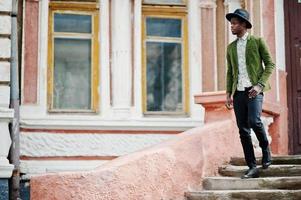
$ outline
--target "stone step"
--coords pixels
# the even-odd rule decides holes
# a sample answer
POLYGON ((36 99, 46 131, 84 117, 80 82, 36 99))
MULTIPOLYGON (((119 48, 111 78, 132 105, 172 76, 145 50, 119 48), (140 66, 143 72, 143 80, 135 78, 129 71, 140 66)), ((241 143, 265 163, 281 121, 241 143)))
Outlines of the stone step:
MULTIPOLYGON (((272 158, 273 164, 278 165, 288 165, 293 164, 291 165, 296 165, 300 164, 301 166, 301 155, 293 155, 289 156, 273 156, 272 158)), ((230 159, 230 164, 240 166, 246 165, 245 160, 244 158, 240 157, 234 157, 230 159)), ((261 165, 261 159, 259 158, 256 160, 258 165, 261 165)))
POLYGON ((236 177, 208 177, 203 180, 203 185, 204 189, 209 190, 255 190, 278 189, 287 189, 294 190, 301 189, 301 176, 297 176, 295 177, 271 177, 261 178, 247 179, 243 179, 236 177))
MULTIPOLYGON (((272 165, 267 169, 261 169, 263 168, 259 167, 259 176, 262 177, 275 177, 294 176, 301 176, 301 165, 272 165)), ((219 167, 219 173, 224 176, 237 177, 241 177, 245 172, 248 168, 247 166, 241 166, 227 165, 223 165, 225 166, 219 167)))
POLYGON ((189 200, 300 200, 301 198, 301 190, 219 190, 215 191, 211 190, 212 191, 204 190, 206 191, 186 192, 185 195, 186 199, 189 200))

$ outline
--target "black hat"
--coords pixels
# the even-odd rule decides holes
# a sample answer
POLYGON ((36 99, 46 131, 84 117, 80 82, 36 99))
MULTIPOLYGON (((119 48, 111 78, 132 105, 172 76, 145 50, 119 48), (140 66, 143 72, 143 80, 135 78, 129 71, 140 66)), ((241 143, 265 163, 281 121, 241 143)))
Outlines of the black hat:
POLYGON ((249 14, 247 10, 243 9, 237 9, 233 12, 235 13, 230 13, 226 14, 226 17, 228 21, 231 21, 231 18, 236 17, 237 17, 244 20, 245 21, 247 25, 246 28, 250 29, 251 27, 252 29, 252 25, 249 20, 249 14))

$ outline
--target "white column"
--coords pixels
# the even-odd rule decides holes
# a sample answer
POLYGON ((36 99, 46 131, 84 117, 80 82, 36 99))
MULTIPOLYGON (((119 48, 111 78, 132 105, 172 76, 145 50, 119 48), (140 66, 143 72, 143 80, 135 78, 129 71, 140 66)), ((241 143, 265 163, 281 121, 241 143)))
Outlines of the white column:
POLYGON ((100 52, 99 56, 100 60, 100 66, 99 70, 100 76, 100 83, 99 87, 100 91, 99 90, 100 96, 100 104, 101 102, 100 109, 101 115, 105 118, 109 117, 111 105, 110 104, 110 70, 110 23, 109 25, 110 19, 110 11, 109 0, 100 0, 100 5, 99 14, 100 18, 99 23, 100 30, 99 30, 100 52))
POLYGON ((112 40, 111 64, 112 70, 112 104, 115 117, 127 118, 130 113, 131 101, 131 74, 132 70, 131 55, 131 0, 112 0, 112 22, 111 26, 112 40))
POLYGON ((199 0, 190 0, 188 3, 188 36, 189 42, 188 46, 189 52, 189 76, 190 94, 189 98, 190 104, 190 110, 191 118, 198 119, 204 119, 204 112, 200 105, 195 104, 193 96, 201 92, 202 76, 201 63, 202 57, 201 51, 202 47, 201 40, 201 27, 200 23, 201 23, 200 15, 201 15, 199 7, 199 0))
POLYGON ((279 87, 280 89, 279 76, 279 71, 277 70, 281 70, 285 71, 285 44, 284 21, 284 17, 283 0, 279 0, 274 2, 275 4, 275 34, 276 48, 275 46, 276 52, 276 67, 277 65, 276 72, 276 77, 277 97, 277 101, 280 101, 280 92, 279 87))
POLYGON ((38 64, 39 62, 38 73, 39 73, 38 80, 38 104, 40 104, 43 114, 46 114, 47 110, 47 78, 48 58, 47 60, 48 52, 48 13, 49 7, 48 0, 41 0, 39 3, 39 17, 40 15, 39 22, 40 29, 39 38, 39 51, 38 59, 39 57, 38 64))
POLYGON ((141 65, 142 61, 142 50, 141 52, 142 46, 142 35, 141 37, 142 28, 141 23, 142 25, 142 0, 134 0, 134 36, 135 40, 133 41, 134 43, 134 92, 134 103, 135 101, 134 113, 133 113, 135 118, 140 118, 143 116, 142 105, 142 69, 141 65))
MULTIPOLYGON (((8 69, 1 72, 3 73, 0 77, 0 178, 10 178, 12 173, 13 167, 13 165, 9 164, 9 162, 7 158, 12 141, 11 140, 9 130, 9 125, 8 127, 9 122, 13 117, 13 110, 8 108, 9 107, 10 93, 10 88, 8 84, 10 80, 9 77, 10 77, 9 64, 8 62, 0 62, 0 68, 2 68, 6 67, 8 69)), ((2 46, 2 48, 0 51, 2 51, 6 49, 10 49, 10 45, 6 45, 8 46, 2 46)), ((10 57, 10 53, 6 56, 10 57)), ((1 21, 1 16, 0 19, 1 21)))
MULTIPOLYGON (((9 122, 13 117, 13 110, 8 108, 9 107, 10 93, 10 88, 9 84, 10 80, 10 63, 6 61, 0 63, 0 74, 1 72, 0 79, 0 178, 10 178, 12 174, 13 166, 9 162, 7 158, 12 141, 11 140, 8 126, 9 122)), ((11 43, 10 39, 5 37, 0 37, 0 58, 11 58, 11 43)), ((7 15, 0 15, 0 34, 7 35, 11 35, 11 17, 7 15)), ((2 1, 0 3, 0 11, 10 12, 12 8, 12 1, 8 0, 2 1)))

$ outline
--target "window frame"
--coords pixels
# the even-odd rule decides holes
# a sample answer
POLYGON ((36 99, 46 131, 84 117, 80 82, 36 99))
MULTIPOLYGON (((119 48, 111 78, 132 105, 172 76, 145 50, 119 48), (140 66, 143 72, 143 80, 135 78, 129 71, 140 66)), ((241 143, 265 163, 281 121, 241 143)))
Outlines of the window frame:
POLYGON ((144 2, 144 0, 142 0, 142 4, 145 5, 157 5, 161 6, 159 5, 166 6, 186 6, 187 2, 187 0, 183 0, 183 3, 162 3, 164 2, 152 3, 144 2))
POLYGON ((49 2, 48 29, 48 56, 47 79, 47 104, 49 113, 97 113, 99 110, 99 96, 98 92, 99 82, 99 42, 98 38, 99 30, 99 11, 98 4, 96 3, 55 2, 49 2), (84 38, 86 37, 91 39, 91 91, 91 100, 90 109, 61 109, 53 108, 54 86, 54 40, 55 36, 59 36, 59 38, 84 38), (79 14, 91 15, 92 23, 92 27, 91 34, 83 33, 74 33, 62 32, 58 34, 54 32, 54 13, 79 14), (90 37, 87 36, 90 35, 90 37))
MULTIPOLYGON (((186 7, 175 7, 159 6, 161 7, 144 5, 142 8, 142 111, 144 116, 171 116, 180 117, 185 116, 185 117, 189 116, 190 112, 189 103, 189 75, 188 52, 188 30, 187 15, 187 11, 186 7), (146 42, 149 41, 148 38, 149 36, 146 35, 146 17, 162 18, 175 19, 182 19, 182 34, 181 38, 182 42, 181 41, 182 47, 182 97, 183 111, 147 111, 147 69, 146 46, 146 42)), ((151 38, 162 38, 164 37, 152 36, 151 38)), ((168 41, 176 41, 175 39, 169 38, 168 41)))

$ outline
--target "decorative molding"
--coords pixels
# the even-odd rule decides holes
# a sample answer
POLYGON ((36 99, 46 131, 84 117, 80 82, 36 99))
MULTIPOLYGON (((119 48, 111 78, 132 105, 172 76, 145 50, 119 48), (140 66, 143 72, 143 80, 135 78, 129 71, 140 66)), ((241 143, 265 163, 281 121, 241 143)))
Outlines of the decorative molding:
POLYGON ((93 134, 95 133, 87 134, 52 134, 40 132, 32 133, 26 133, 21 132, 20 137, 20 155, 28 157, 77 157, 94 156, 99 157, 116 156, 120 156, 146 148, 175 137, 175 135, 161 134, 93 134))
POLYGON ((201 0, 199 6, 204 9, 213 9, 217 7, 216 2, 216 0, 201 0))
POLYGON ((26 0, 26 2, 37 3, 41 2, 39 1, 44 1, 42 0, 26 0))
POLYGON ((21 128, 30 128, 38 129, 42 128, 47 129, 72 129, 85 130, 89 129, 98 130, 146 130, 175 130, 182 131, 198 126, 202 126, 203 123, 200 117, 198 118, 193 118, 189 117, 185 118, 159 118, 161 117, 153 118, 138 118, 125 120, 123 119, 111 119, 107 118, 105 119, 97 117, 84 115, 79 117, 74 118, 69 116, 58 116, 58 115, 51 117, 50 116, 46 117, 40 115, 33 118, 25 118, 24 115, 21 119, 21 128))
POLYGON ((9 122, 13 119, 14 115, 14 110, 12 109, 0 107, 0 119, 2 122, 5 121, 9 122))
POLYGON ((118 156, 54 156, 38 157, 20 156, 20 160, 26 161, 24 160, 31 161, 88 161, 95 160, 107 161, 112 160, 118 158, 118 156))
POLYGON ((247 8, 247 4, 246 0, 240 0, 240 2, 241 8, 246 9, 247 8))
POLYGON ((241 7, 244 8, 248 7, 247 6, 247 0, 224 0, 223 4, 226 6, 227 6, 232 3, 235 2, 239 3, 237 2, 239 2, 241 7))
MULTIPOLYGON (((10 118, 10 116, 5 116, 4 120, 3 121, 0 117, 0 139, 1 137, 0 144, 0 178, 7 178, 11 177, 14 166, 10 164, 9 163, 8 159, 7 159, 10 147, 12 142, 11 141, 8 124, 7 119, 8 118, 10 118)), ((1 111, 7 111, 10 109, 2 108, 1 109, 0 113, 1 115, 1 111)))
POLYGON ((109 130, 102 130, 98 129, 92 130, 93 129, 82 130, 74 129, 76 130, 68 129, 41 129, 37 129, 21 128, 21 132, 25 133, 23 134, 30 133, 40 133, 60 134, 92 134, 90 133, 97 134, 166 134, 178 134, 182 132, 183 131, 171 130, 113 130, 115 129, 109 130))
POLYGON ((1 161, 1 156, 0 159, 0 179, 5 178, 9 178, 11 177, 14 166, 10 164, 6 163, 3 164, 1 161))

